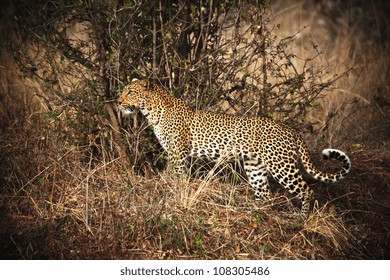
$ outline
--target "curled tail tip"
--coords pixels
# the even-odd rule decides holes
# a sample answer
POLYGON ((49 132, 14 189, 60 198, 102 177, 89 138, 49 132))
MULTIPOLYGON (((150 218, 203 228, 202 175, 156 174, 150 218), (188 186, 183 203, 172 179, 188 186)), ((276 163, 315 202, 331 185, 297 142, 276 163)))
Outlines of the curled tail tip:
POLYGON ((334 158, 342 162, 345 172, 346 173, 348 173, 351 167, 351 163, 349 157, 343 152, 339 150, 330 148, 327 148, 322 151, 323 156, 326 160, 334 158))
POLYGON ((346 157, 348 156, 343 152, 337 149, 327 148, 322 151, 322 153, 325 159, 337 158, 335 159, 337 159, 343 156, 346 157))

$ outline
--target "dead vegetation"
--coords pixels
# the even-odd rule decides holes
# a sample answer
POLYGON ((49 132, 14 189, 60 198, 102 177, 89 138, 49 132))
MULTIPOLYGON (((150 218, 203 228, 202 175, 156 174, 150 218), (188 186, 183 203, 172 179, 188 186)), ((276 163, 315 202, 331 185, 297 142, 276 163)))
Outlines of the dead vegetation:
POLYGON ((276 190, 272 204, 253 202, 251 191, 243 181, 235 185, 218 182, 216 175, 204 180, 195 179, 179 180, 166 170, 148 178, 136 175, 125 167, 120 159, 108 162, 94 161, 88 148, 67 146, 56 139, 47 123, 38 119, 7 132, 1 139, 1 227, 0 232, 2 258, 23 259, 239 259, 350 259, 389 258, 389 208, 387 203, 389 188, 388 150, 367 150, 350 151, 351 158, 355 164, 351 176, 344 181, 331 186, 317 184, 315 188, 317 199, 313 213, 308 220, 303 219, 288 196, 276 190))

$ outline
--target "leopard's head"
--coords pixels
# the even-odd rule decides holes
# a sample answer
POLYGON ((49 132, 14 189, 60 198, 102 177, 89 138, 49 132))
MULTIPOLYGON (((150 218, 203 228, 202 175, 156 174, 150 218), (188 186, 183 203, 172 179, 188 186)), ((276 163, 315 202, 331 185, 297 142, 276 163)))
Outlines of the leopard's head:
POLYGON ((148 89, 149 87, 149 82, 142 80, 134 80, 126 86, 125 86, 118 100, 119 109, 125 114, 130 114, 135 108, 144 109, 146 105, 146 103, 149 93, 148 89))

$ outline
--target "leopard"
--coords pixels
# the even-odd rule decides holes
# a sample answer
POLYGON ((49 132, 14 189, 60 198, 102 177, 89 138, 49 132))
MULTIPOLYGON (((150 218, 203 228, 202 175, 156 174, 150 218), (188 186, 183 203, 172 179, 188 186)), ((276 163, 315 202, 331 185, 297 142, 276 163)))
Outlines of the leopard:
POLYGON ((310 176, 319 181, 329 183, 338 181, 346 176, 351 168, 351 162, 348 156, 341 150, 330 148, 322 150, 324 160, 334 159, 340 162, 337 172, 325 172, 318 169, 314 164, 307 145, 298 131, 290 126, 267 117, 247 116, 220 113, 196 109, 189 106, 182 100, 172 95, 162 86, 145 78, 144 80, 134 80, 125 86, 118 99, 118 107, 124 115, 129 115, 137 108, 153 128, 154 133, 162 147, 168 155, 168 162, 177 174, 182 176, 186 171, 186 164, 189 157, 205 157, 214 161, 223 157, 235 160, 241 160, 249 185, 253 188, 255 200, 270 200, 271 196, 269 188, 269 175, 295 197, 299 199, 301 213, 308 215, 311 208, 314 193, 304 179, 300 169, 301 165, 310 176))

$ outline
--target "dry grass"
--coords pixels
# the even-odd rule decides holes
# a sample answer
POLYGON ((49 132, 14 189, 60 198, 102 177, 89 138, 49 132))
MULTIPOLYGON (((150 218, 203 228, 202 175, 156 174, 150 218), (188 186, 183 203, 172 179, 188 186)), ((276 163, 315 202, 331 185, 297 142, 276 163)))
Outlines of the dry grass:
MULTIPOLYGON (((381 213, 376 206, 386 202, 378 200, 378 189, 369 186, 361 173, 352 174, 352 178, 343 183, 317 190, 318 200, 314 212, 308 220, 303 219, 288 196, 276 191, 272 203, 253 202, 251 191, 243 181, 235 185, 219 182, 216 174, 204 179, 179 179, 166 170, 150 178, 135 175, 127 170, 120 159, 107 162, 90 160, 87 148, 71 147, 58 141, 45 122, 40 122, 18 128, 6 138, 1 137, 2 187, 0 202, 2 215, 0 235, 2 258, 107 259, 308 259, 383 258, 387 245, 388 223, 385 203, 381 213), (329 196, 335 200, 326 202, 323 196, 329 196), (368 186, 368 190, 357 189, 368 186), (371 202, 366 198, 373 195, 371 202)), ((378 168, 367 155, 362 156, 359 151, 359 157, 352 156, 360 169, 358 157, 371 162, 374 168, 378 168)), ((381 168, 383 184, 389 177, 389 170, 381 168)), ((378 180, 372 173, 366 175, 373 180, 378 180)))

